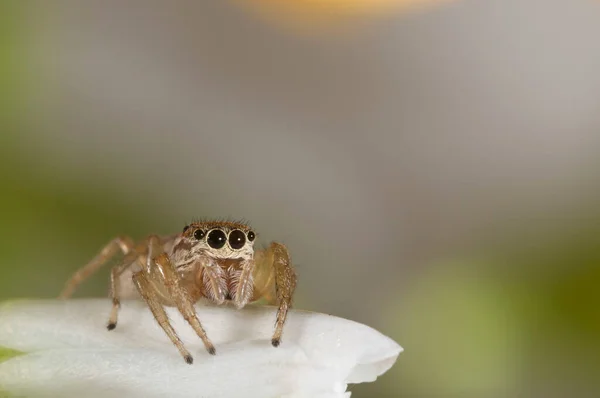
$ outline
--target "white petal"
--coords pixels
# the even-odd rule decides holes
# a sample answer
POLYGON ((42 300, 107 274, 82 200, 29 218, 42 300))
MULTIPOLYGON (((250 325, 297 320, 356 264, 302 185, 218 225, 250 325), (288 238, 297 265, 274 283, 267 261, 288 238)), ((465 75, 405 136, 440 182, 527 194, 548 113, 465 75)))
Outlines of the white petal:
POLYGON ((209 337, 217 347, 217 356, 211 356, 205 350, 200 340, 175 309, 167 308, 172 324, 195 360, 193 365, 186 364, 143 303, 136 301, 123 302, 117 328, 109 333, 105 326, 111 304, 109 300, 89 300, 9 302, 0 307, 0 345, 28 353, 0 363, 0 389, 27 396, 69 396, 186 397, 191 396, 214 397, 346 397, 346 384, 372 381, 391 367, 402 349, 398 344, 368 326, 329 315, 299 311, 290 312, 280 347, 275 348, 270 345, 276 309, 272 307, 250 307, 240 310, 225 307, 197 306, 197 313, 209 337))

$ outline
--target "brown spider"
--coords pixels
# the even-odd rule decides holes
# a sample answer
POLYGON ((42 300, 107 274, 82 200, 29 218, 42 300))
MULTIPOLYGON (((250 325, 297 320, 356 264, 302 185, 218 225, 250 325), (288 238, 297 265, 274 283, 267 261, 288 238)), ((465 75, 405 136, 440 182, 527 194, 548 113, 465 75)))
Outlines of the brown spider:
POLYGON ((201 221, 185 226, 181 233, 165 237, 151 235, 136 245, 129 237, 116 237, 93 259, 70 278, 59 297, 64 299, 72 295, 76 287, 120 251, 124 254, 123 261, 111 269, 111 294, 113 305, 107 327, 110 331, 116 327, 120 299, 140 295, 146 302, 155 318, 184 358, 191 365, 193 358, 176 333, 169 321, 163 306, 176 306, 180 312, 202 340, 208 352, 214 356, 216 351, 201 325, 194 308, 194 303, 204 297, 219 305, 229 301, 239 309, 264 297, 270 305, 276 303, 278 307, 275 329, 271 344, 276 347, 280 344, 283 328, 296 284, 296 277, 287 248, 282 244, 274 242, 265 250, 254 250, 255 234, 248 225, 235 222, 213 221, 201 221))

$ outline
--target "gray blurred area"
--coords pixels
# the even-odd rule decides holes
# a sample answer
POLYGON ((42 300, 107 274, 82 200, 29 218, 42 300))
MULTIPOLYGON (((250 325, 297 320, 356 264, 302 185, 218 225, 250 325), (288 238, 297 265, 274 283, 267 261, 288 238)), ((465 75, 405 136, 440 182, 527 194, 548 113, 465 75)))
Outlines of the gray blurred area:
MULTIPOLYGON (((39 217, 28 210, 27 219, 11 218, 22 232, 11 238, 23 242, 40 226, 52 238, 38 250, 23 250, 10 258, 29 264, 46 262, 44 282, 25 282, 32 274, 1 273, 10 296, 57 295, 65 278, 114 235, 176 232, 194 217, 225 217, 249 219, 263 243, 276 239, 290 247, 299 275, 296 306, 362 321, 394 338, 406 349, 392 370, 375 383, 353 387, 353 397, 600 397, 600 327, 598 313, 600 190, 597 160, 600 153, 600 2, 589 0, 471 0, 369 20, 327 34, 301 35, 269 23, 228 1, 67 1, 39 2, 20 10, 28 63, 22 129, 10 142, 15 171, 25 164, 33 171, 15 185, 37 182, 71 197, 60 206, 86 210, 71 223, 51 215, 51 206, 39 217), (560 302, 576 302, 574 312, 560 302)), ((80 295, 105 294, 107 272, 85 285, 80 295)))

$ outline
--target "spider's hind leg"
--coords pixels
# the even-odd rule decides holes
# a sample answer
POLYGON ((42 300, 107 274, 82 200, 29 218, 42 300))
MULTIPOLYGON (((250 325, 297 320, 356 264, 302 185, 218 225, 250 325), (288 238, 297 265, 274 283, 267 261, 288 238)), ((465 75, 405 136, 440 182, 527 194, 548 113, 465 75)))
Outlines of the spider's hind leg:
POLYGON ((67 282, 62 292, 60 293, 59 298, 64 299, 69 298, 80 284, 87 279, 112 258, 120 251, 125 255, 131 252, 134 248, 134 243, 131 238, 125 237, 117 237, 107 244, 94 259, 92 259, 89 263, 77 270, 67 282))

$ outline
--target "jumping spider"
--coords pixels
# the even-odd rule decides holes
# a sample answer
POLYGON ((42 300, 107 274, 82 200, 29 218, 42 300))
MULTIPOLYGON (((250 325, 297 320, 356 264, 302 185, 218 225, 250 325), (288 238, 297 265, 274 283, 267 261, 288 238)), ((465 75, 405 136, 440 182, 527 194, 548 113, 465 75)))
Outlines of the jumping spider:
POLYGON ((159 324, 177 348, 187 363, 192 364, 193 358, 176 333, 169 321, 163 306, 176 306, 180 312, 202 340, 208 352, 214 356, 216 351, 201 325, 194 308, 194 303, 204 297, 219 305, 228 302, 240 309, 249 303, 264 298, 270 303, 278 306, 275 329, 271 342, 276 347, 280 344, 283 328, 296 284, 296 277, 287 248, 282 244, 273 241, 266 250, 254 249, 255 234, 248 225, 235 222, 213 221, 201 221, 186 225, 181 233, 165 237, 152 235, 137 244, 130 237, 118 237, 112 240, 95 258, 76 272, 66 284, 59 298, 70 298, 78 285, 90 276, 115 255, 122 251, 124 258, 120 263, 112 268, 110 294, 113 304, 107 327, 109 331, 116 327, 120 300, 138 293, 145 301, 159 324))

